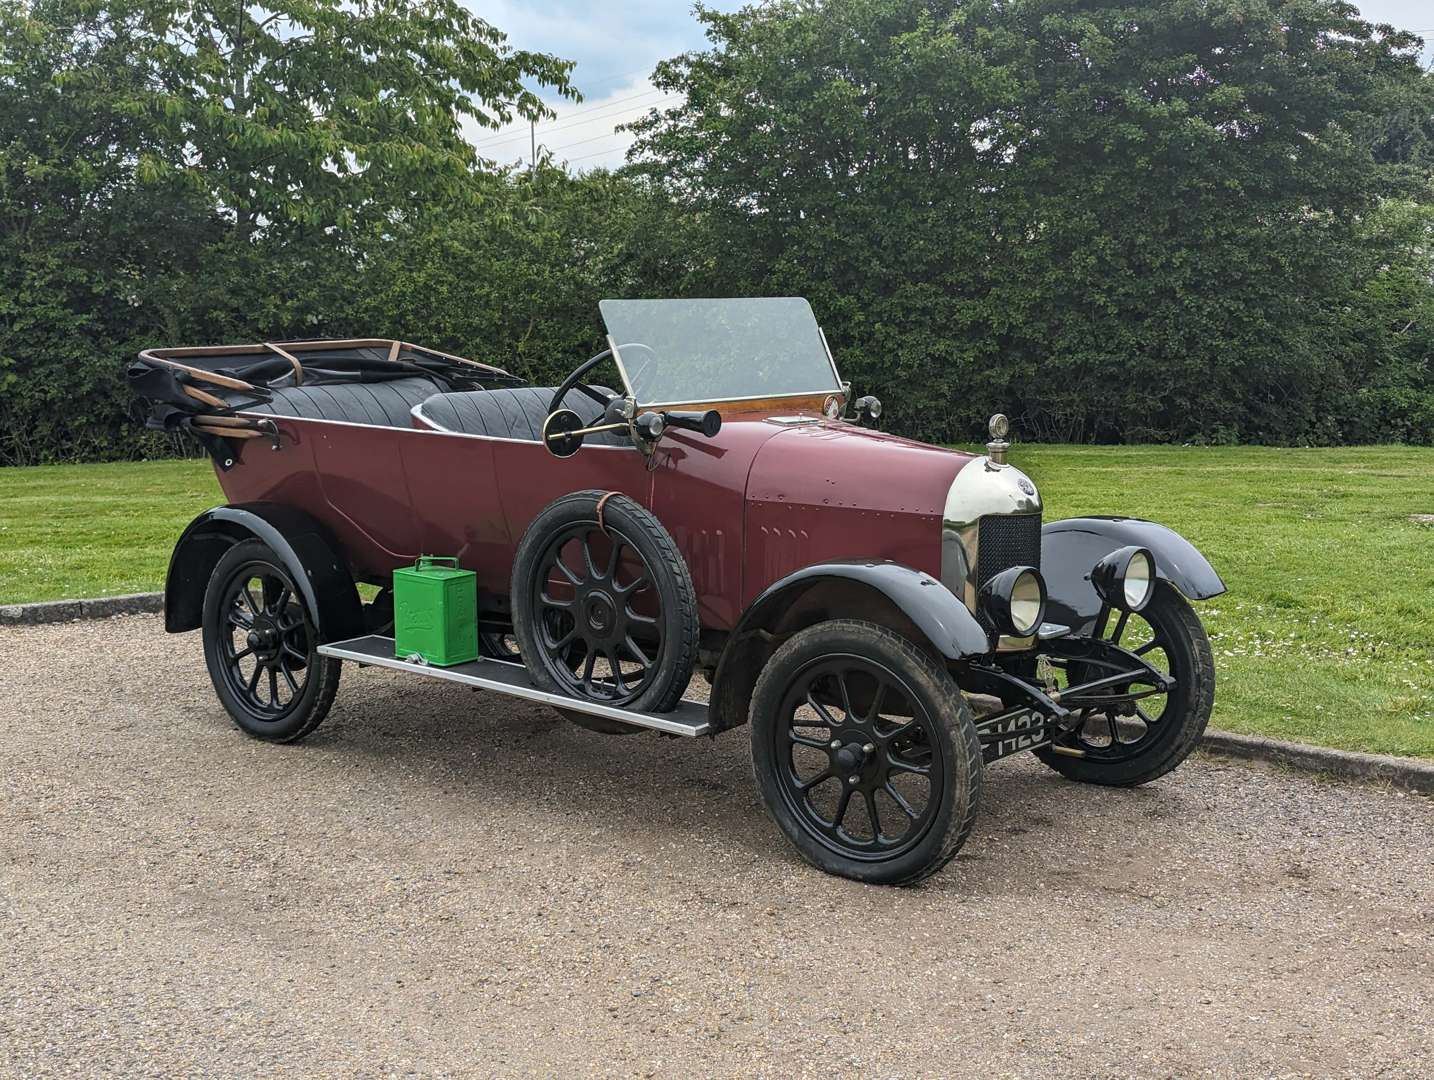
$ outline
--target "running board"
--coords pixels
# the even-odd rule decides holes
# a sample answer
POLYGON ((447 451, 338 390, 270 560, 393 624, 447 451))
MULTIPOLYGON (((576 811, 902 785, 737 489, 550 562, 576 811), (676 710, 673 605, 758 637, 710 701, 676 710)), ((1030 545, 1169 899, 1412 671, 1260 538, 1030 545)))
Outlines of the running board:
POLYGON ((388 668, 420 676, 454 682, 552 706, 564 710, 597 716, 677 736, 694 737, 712 733, 705 703, 683 699, 672 711, 660 714, 639 712, 553 693, 533 687, 522 664, 485 659, 444 667, 394 657, 394 638, 371 635, 319 646, 318 653, 328 657, 388 668))

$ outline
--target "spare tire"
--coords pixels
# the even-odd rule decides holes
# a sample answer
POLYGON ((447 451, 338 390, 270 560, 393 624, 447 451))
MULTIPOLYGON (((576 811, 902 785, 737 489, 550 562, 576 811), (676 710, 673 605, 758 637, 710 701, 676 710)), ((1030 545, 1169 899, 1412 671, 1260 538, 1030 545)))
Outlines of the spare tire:
POLYGON ((644 712, 666 712, 676 706, 690 680, 697 655, 699 627, 694 586, 687 566, 673 539, 653 514, 625 495, 583 490, 557 499, 537 515, 522 537, 515 557, 511 596, 515 637, 533 683, 541 688, 572 697, 644 712))

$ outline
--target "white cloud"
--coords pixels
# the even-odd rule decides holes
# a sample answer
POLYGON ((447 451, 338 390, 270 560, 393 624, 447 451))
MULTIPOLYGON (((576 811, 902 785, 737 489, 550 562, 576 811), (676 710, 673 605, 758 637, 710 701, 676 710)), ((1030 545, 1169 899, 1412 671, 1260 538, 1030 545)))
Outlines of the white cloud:
MULTIPOLYGON (((668 106, 676 101, 653 88, 649 78, 657 62, 688 50, 705 47, 706 40, 687 0, 624 0, 621 4, 599 0, 463 0, 473 12, 507 34, 512 47, 549 53, 575 62, 572 80, 585 99, 580 104, 558 98, 547 88, 538 88, 558 117, 536 125, 537 142, 575 170, 622 165, 633 136, 613 129, 645 114, 649 108, 668 106)), ((531 144, 527 122, 516 123, 496 132, 471 126, 467 133, 483 156, 505 163, 531 160, 531 144)), ((708 0, 711 7, 733 10, 744 0, 708 0)))

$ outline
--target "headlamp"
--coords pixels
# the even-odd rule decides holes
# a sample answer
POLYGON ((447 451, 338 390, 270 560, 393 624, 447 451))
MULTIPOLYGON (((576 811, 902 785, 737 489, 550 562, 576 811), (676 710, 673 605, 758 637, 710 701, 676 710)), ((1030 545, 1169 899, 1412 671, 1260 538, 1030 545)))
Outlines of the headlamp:
POLYGON ((1046 587, 1038 571, 1029 566, 1016 566, 994 575, 980 588, 980 600, 982 611, 994 627, 1002 633, 1020 637, 1027 637, 1037 632, 1043 620, 1046 597, 1046 587))
POLYGON ((1103 601, 1112 607, 1129 612, 1140 612, 1152 598, 1157 577, 1153 555, 1148 549, 1137 546, 1127 546, 1109 553, 1097 563, 1091 574, 1092 584, 1103 601))

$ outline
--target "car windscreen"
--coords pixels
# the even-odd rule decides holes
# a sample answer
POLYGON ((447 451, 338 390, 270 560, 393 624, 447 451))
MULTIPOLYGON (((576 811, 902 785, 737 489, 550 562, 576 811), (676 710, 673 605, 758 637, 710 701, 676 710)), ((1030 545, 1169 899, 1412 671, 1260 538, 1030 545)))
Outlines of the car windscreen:
POLYGON ((628 390, 641 406, 658 406, 839 392, 840 383, 810 305, 803 298, 757 298, 751 299, 639 300, 602 300, 600 310, 611 339, 615 343, 628 390))

